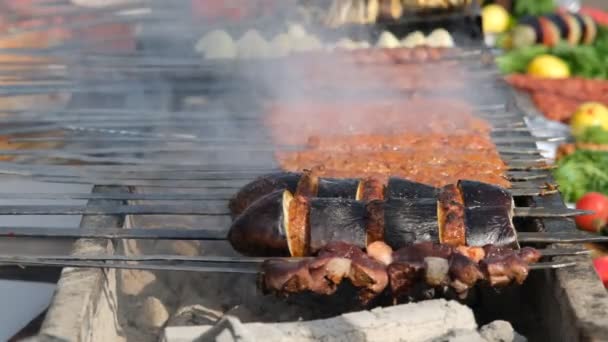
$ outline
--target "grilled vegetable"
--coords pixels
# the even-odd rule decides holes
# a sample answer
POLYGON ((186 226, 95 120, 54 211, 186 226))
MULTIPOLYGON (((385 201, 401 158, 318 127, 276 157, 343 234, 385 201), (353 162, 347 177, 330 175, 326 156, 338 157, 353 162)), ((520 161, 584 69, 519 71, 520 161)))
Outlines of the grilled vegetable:
POLYGON ((342 241, 362 248, 376 241, 384 241, 395 249, 415 242, 428 241, 439 242, 456 246, 461 245, 480 246, 490 243, 517 247, 516 234, 512 221, 513 207, 511 198, 504 198, 504 193, 484 184, 462 182, 464 191, 473 191, 471 195, 462 196, 460 187, 454 185, 443 188, 436 198, 427 198, 374 200, 366 202, 342 198, 293 197, 289 191, 278 191, 259 200, 237 217, 230 230, 229 239, 235 249, 244 254, 263 256, 268 253, 297 256, 313 254, 329 242, 342 241), (472 205, 467 208, 466 201, 472 205))
POLYGON ((254 203, 241 215, 236 218, 231 227, 228 238, 232 245, 240 252, 247 255, 282 256, 287 255, 289 250, 288 243, 286 236, 286 229, 289 225, 288 221, 289 205, 293 198, 290 192, 280 190, 269 194, 254 203), (253 216, 246 213, 255 213, 253 216))
POLYGON ((425 198, 434 198, 437 194, 438 189, 434 187, 400 178, 391 177, 388 181, 386 189, 386 194, 387 198, 402 198, 406 199, 425 198))
POLYGON ((389 178, 387 185, 374 178, 356 179, 348 179, 320 178, 316 176, 314 171, 306 171, 302 173, 281 172, 262 176, 244 186, 229 202, 229 207, 233 216, 238 215, 259 198, 278 190, 287 190, 298 195, 317 197, 332 197, 365 200, 392 198, 434 198, 437 192, 436 188, 419 183, 397 178, 389 178))
POLYGON ((264 196, 272 193, 278 190, 287 189, 294 193, 301 177, 301 173, 281 172, 262 176, 247 184, 229 201, 229 208, 234 215, 237 215, 255 202, 255 201, 264 196))
POLYGON ((582 41, 583 44, 589 45, 593 43, 598 33, 596 24, 590 16, 578 14, 574 14, 574 16, 579 23, 582 28, 583 28, 582 41))
POLYGON ((561 38, 560 35, 560 31, 556 25, 552 21, 547 18, 543 17, 539 17, 538 19, 542 33, 542 37, 541 42, 545 45, 550 47, 558 44, 561 38))

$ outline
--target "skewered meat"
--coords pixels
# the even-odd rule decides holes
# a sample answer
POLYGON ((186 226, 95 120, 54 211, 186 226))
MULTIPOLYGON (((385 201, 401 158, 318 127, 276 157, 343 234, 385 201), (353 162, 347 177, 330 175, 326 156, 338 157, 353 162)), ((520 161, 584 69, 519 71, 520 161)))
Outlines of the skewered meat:
POLYGON ((334 293, 343 280, 347 279, 356 287, 360 289, 360 299, 364 302, 371 300, 383 291, 388 283, 388 277, 383 264, 370 257, 359 248, 343 243, 335 242, 324 247, 316 258, 297 262, 283 261, 268 261, 261 267, 264 271, 260 281, 261 288, 266 292, 271 292, 283 294, 297 293, 307 291, 327 295, 334 293))
POLYGON ((398 136, 404 134, 424 134, 433 133, 454 135, 471 134, 489 134, 491 127, 487 122, 472 115, 472 108, 464 102, 437 98, 433 100, 423 99, 414 99, 406 101, 382 101, 315 103, 306 102, 282 104, 272 104, 268 106, 269 116, 265 123, 272 131, 273 137, 278 144, 284 145, 289 144, 306 145, 311 137, 351 136, 356 134, 369 135, 389 135, 398 136), (332 118, 332 125, 327 124, 327 118, 332 118), (446 112, 450 112, 450 120, 446 120, 446 112), (382 113, 382 120, 377 119, 378 113, 382 113))
POLYGON ((287 190, 298 195, 312 197, 322 197, 345 198, 370 201, 374 199, 395 198, 434 198, 438 190, 433 187, 403 179, 392 177, 388 179, 382 178, 365 178, 361 179, 335 178, 320 178, 318 174, 320 169, 300 173, 284 172, 275 173, 262 176, 247 184, 233 196, 229 203, 229 207, 234 217, 239 214, 259 198, 278 190, 287 190))
POLYGON ((468 291, 478 283, 483 282, 495 287, 505 286, 512 283, 523 284, 528 273, 528 265, 537 262, 540 258, 540 254, 537 250, 530 248, 518 250, 487 245, 482 248, 472 248, 485 254, 478 260, 468 257, 478 252, 470 253, 467 247, 454 248, 449 246, 425 242, 406 246, 393 252, 391 248, 381 242, 372 243, 365 253, 358 247, 341 242, 332 242, 320 250, 317 257, 300 261, 268 261, 263 265, 259 283, 263 291, 283 295, 306 292, 328 295, 335 293, 342 282, 347 280, 359 290, 359 299, 365 304, 384 293, 397 300, 417 299, 421 290, 436 289, 443 292, 448 287, 462 298, 466 297, 468 291))
POLYGON ((608 104, 608 81, 577 78, 571 78, 558 80, 542 79, 532 77, 527 75, 515 74, 507 77, 506 80, 513 86, 519 89, 530 92, 534 103, 545 116, 550 119, 564 122, 568 122, 571 116, 575 113, 577 108, 581 103, 586 102, 594 101, 608 104))
POLYGON ((505 166, 489 135, 490 127, 485 121, 475 118, 466 104, 457 101, 439 100, 435 102, 418 100, 401 103, 383 103, 313 104, 273 105, 267 123, 272 132, 274 141, 281 145, 307 145, 307 149, 294 152, 278 151, 275 156, 283 170, 294 171, 323 166, 320 175, 327 177, 396 176, 439 187, 456 181, 460 178, 467 178, 507 187, 509 183, 504 177, 505 166), (378 112, 383 114, 382 120, 375 119, 378 112), (332 124, 327 126, 326 119, 332 117, 332 124), (445 119, 445 112, 450 112, 450 120, 445 119))
POLYGON ((437 198, 421 198, 415 199, 391 198, 366 202, 342 198, 326 198, 294 196, 288 191, 279 190, 261 198, 239 215, 232 224, 229 235, 229 239, 235 250, 247 255, 264 256, 281 255, 302 256, 314 254, 332 241, 343 241, 363 248, 376 241, 383 241, 395 249, 414 243, 425 241, 439 242, 457 246, 465 244, 469 246, 482 246, 488 244, 503 246, 517 246, 517 235, 512 221, 514 204, 501 198, 482 201, 478 198, 503 196, 507 192, 494 186, 477 182, 463 181, 454 186, 449 186, 441 190, 437 198), (472 191, 474 195, 462 195, 472 191))

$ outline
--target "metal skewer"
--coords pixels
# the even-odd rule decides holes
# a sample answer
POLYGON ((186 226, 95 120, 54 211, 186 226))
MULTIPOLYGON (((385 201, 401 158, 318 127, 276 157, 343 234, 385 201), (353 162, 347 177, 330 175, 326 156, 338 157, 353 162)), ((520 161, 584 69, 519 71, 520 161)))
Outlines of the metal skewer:
MULTIPOLYGON (((263 260, 255 260, 254 262, 230 261, 221 262, 215 261, 203 261, 205 257, 199 257, 198 260, 181 260, 177 258, 162 261, 156 258, 134 257, 123 258, 111 257, 85 257, 81 258, 77 257, 57 257, 45 258, 44 256, 36 257, 28 257, 24 256, 12 257, 8 257, 0 256, 0 267, 8 265, 17 265, 22 267, 29 266, 35 267, 44 266, 69 267, 100 268, 151 270, 227 273, 238 273, 259 274, 260 270, 257 266, 263 260), (151 258, 156 261, 150 262, 151 258), (184 262, 181 266, 179 262, 184 262)), ((556 269, 575 266, 577 262, 539 262, 528 266, 530 270, 556 269)), ((218 260, 217 256, 210 260, 218 260)), ((297 261, 293 260, 286 259, 290 261, 297 261)))

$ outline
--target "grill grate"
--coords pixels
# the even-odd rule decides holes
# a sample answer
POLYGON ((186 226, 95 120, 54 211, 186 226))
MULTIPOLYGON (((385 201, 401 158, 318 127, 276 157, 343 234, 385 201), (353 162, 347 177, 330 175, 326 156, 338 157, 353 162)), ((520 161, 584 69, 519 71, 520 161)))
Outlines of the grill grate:
MULTIPOLYGON (((84 215, 83 229, 121 228, 209 227, 220 236, 230 224, 230 218, 220 212, 221 206, 238 188, 258 175, 278 170, 273 154, 277 147, 273 145, 261 120, 260 100, 274 95, 258 79, 268 82, 279 79, 283 68, 272 75, 267 62, 203 62, 190 48, 202 32, 212 28, 195 21, 182 6, 165 1, 146 1, 100 9, 85 9, 65 4, 60 10, 48 1, 37 0, 53 13, 35 16, 43 22, 8 34, 5 39, 35 32, 46 32, 50 27, 71 30, 75 38, 48 48, 3 49, 0 54, 29 59, 20 62, 0 61, 0 81, 11 83, 0 85, 0 102, 31 96, 55 99, 61 95, 70 100, 50 106, 28 103, 25 109, 7 109, 0 112, 0 133, 10 145, 0 147, 0 156, 11 160, 0 162, 0 174, 56 183, 95 184, 92 194, 24 194, 0 193, 0 198, 90 199, 88 207, 54 208, 75 214, 108 214, 102 207, 121 208, 137 213, 138 209, 181 207, 181 215, 84 215), (138 51, 114 49, 132 43, 131 37, 119 35, 83 38, 83 31, 109 24, 137 24, 138 51), (57 13, 64 17, 63 24, 48 24, 57 13), (95 15, 94 21, 76 18, 85 14, 95 15), (200 211, 201 207, 212 208, 209 216, 200 211), (138 14, 124 15, 128 11, 139 10, 138 14), (12 150, 12 143, 24 148, 12 150), (174 20, 179 13, 183 20, 174 20)), ((509 175, 518 207, 542 207, 554 210, 565 209, 559 194, 546 186, 554 182, 534 143, 544 139, 533 137, 526 127, 523 113, 517 106, 507 85, 497 80, 498 74, 487 51, 479 46, 479 17, 451 15, 443 23, 452 30, 464 23, 470 27, 455 37, 465 48, 435 63, 460 63, 476 87, 463 95, 464 100, 475 102, 475 112, 494 125, 492 137, 504 161, 510 165, 509 175)), ((533 311, 542 316, 555 317, 554 309, 572 310, 571 305, 550 292, 561 287, 572 297, 571 283, 557 279, 565 276, 560 271, 535 273, 520 294, 507 293, 498 300, 495 295, 479 294, 476 310, 487 320, 507 317, 524 327, 524 320, 538 322, 521 312, 533 311), (515 310, 511 318, 506 310, 521 297, 539 302, 534 310, 515 310), (494 313, 484 312, 484 308, 502 308, 494 313)), ((77 289, 66 271, 45 326, 69 324, 83 326, 91 317, 82 316, 82 306, 99 307, 96 301, 116 277, 116 270, 84 272, 77 289), (75 295, 84 289, 94 294, 85 304, 75 295)), ((203 287, 218 289, 223 305, 232 306, 240 300, 247 306, 269 311, 259 314, 260 319, 275 320, 282 304, 257 296, 243 298, 239 292, 250 293, 253 278, 246 276, 191 275, 187 277, 155 273, 157 282, 180 293, 203 287)), ((224 241, 219 241, 176 245, 158 241, 114 241, 81 239, 76 244, 77 253, 111 254, 117 252, 129 255, 151 250, 156 253, 199 252, 229 256, 235 254, 224 241)), ((519 231, 567 232, 574 228, 572 221, 556 218, 516 218, 516 225, 519 231)), ((380 29, 405 30, 409 27, 384 24, 372 32, 353 27, 336 30, 332 34, 377 38, 380 29)), ((126 308, 138 305, 136 296, 115 295, 120 305, 113 314, 124 316, 126 308)), ((542 329, 543 332, 571 337, 565 325, 559 324, 560 329, 542 329)), ((578 336, 607 336, 582 326, 578 336)), ((242 24, 227 28, 237 37, 247 29, 242 24)), ((310 310, 304 317, 322 317, 332 313, 310 310)), ((250 25, 258 25, 262 32, 270 18, 261 18, 250 25)), ((406 89, 400 96, 420 95, 420 90, 406 89)), ((574 312, 568 319, 579 321, 589 317, 574 312)), ((29 214, 44 214, 45 210, 31 206, 29 214)), ((0 215, 16 209, 0 205, 0 215)), ((135 341, 147 333, 140 331, 130 335, 135 341)), ((597 292, 582 295, 597 301, 597 292)), ((572 257, 559 257, 556 262, 570 261, 572 257)), ((282 149, 298 149, 302 146, 281 146, 282 149)), ((209 294, 200 294, 201 301, 208 300, 209 294)), ((425 95, 441 95, 428 90, 425 95)), ((313 300, 306 308, 317 305, 313 300)), ((576 273, 586 266, 578 266, 576 273)))

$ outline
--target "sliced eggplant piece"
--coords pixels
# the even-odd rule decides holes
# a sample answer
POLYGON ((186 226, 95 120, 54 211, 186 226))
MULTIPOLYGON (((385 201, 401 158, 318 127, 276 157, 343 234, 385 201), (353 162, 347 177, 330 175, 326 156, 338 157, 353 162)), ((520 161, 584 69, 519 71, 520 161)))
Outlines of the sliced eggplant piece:
POLYGON ((534 31, 534 36, 536 37, 535 42, 535 43, 539 43, 543 41, 543 33, 539 18, 540 17, 531 16, 527 16, 522 18, 518 21, 518 27, 521 26, 526 26, 530 28, 534 31))
POLYGON ((308 197, 316 197, 318 193, 318 188, 319 178, 315 171, 305 170, 302 175, 298 183, 295 195, 303 196, 308 197))
POLYGON ((411 181, 405 179, 390 177, 386 189, 385 198, 417 199, 418 198, 435 198, 437 195, 438 189, 434 187, 420 183, 411 181))
POLYGON ((340 241, 360 247, 365 248, 367 239, 366 234, 366 203, 359 201, 349 199, 329 198, 316 198, 310 200, 310 212, 309 216, 310 232, 310 240, 309 251, 314 254, 330 242, 335 242, 340 241))
POLYGON ((364 201, 366 202, 374 200, 384 200, 385 196, 385 186, 383 182, 378 179, 371 177, 360 180, 357 190, 355 199, 360 201, 364 201))
POLYGON ((562 20, 567 26, 567 34, 564 38, 572 45, 577 45, 581 41, 583 28, 581 26, 579 22, 574 16, 569 13, 562 13, 557 15, 558 17, 562 18, 562 20))
POLYGON ((513 30, 511 37, 511 41, 514 48, 520 48, 524 47, 531 46, 537 43, 539 39, 539 36, 535 28, 529 25, 517 25, 513 30))
POLYGON ((355 198, 359 185, 360 181, 357 179, 348 179, 326 178, 320 178, 318 182, 318 188, 317 197, 325 197, 348 198, 355 198))
POLYGON ((309 215, 310 211, 309 198, 301 196, 296 196, 292 198, 289 198, 289 192, 285 192, 283 203, 283 218, 282 222, 284 226, 284 230, 287 237, 288 248, 291 256, 296 257, 302 257, 308 255, 309 238, 310 234, 309 215))
POLYGON ((416 242, 423 242, 428 241, 435 242, 439 242, 438 232, 437 209, 437 203, 435 198, 430 199, 418 199, 414 201, 405 199, 388 199, 384 204, 384 238, 386 243, 394 249, 397 249, 416 242))
POLYGON ((542 35, 542 43, 547 46, 551 47, 556 45, 560 42, 561 38, 560 30, 558 28, 552 21, 547 18, 543 17, 538 18, 541 27, 542 35))
POLYGON ((290 192, 285 190, 280 190, 271 193, 261 198, 243 211, 233 222, 228 235, 228 239, 234 249, 240 253, 252 256, 289 256, 289 248, 285 229, 288 219, 284 213, 288 210, 289 204, 293 198, 290 192))
POLYGON ((567 39, 569 35, 570 26, 566 20, 565 16, 558 14, 551 14, 546 16, 546 18, 552 22, 558 29, 560 34, 561 39, 567 39))
POLYGON ((502 188, 497 186, 476 181, 466 180, 460 180, 457 184, 464 201, 464 206, 468 208, 475 207, 485 207, 490 206, 505 207, 508 211, 512 211, 515 205, 514 206, 513 198, 509 192, 502 188))
POLYGON ((465 208, 466 241, 468 246, 484 246, 490 244, 497 246, 507 246, 513 248, 519 248, 516 231, 512 219, 512 214, 508 209, 503 206, 497 206, 493 207, 483 207, 465 208))
POLYGON ((437 209, 439 236, 440 243, 449 245, 454 247, 461 246, 466 244, 466 232, 464 218, 464 206, 461 194, 457 186, 452 184, 445 186, 440 190, 437 201, 437 209))
POLYGON ((575 13, 571 13, 571 16, 575 19, 579 26, 581 31, 581 38, 579 42, 577 43, 581 43, 584 42, 586 35, 587 27, 585 20, 584 20, 582 15, 575 13))
POLYGON ((590 17, 586 15, 581 15, 582 19, 584 23, 584 32, 582 42, 583 44, 588 45, 593 44, 597 35, 597 25, 594 20, 590 17))
POLYGON ((229 208, 234 217, 238 215, 260 198, 278 190, 289 190, 291 193, 295 191, 302 175, 301 173, 283 172, 279 172, 262 176, 249 183, 240 189, 229 201, 229 208))

